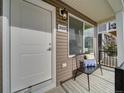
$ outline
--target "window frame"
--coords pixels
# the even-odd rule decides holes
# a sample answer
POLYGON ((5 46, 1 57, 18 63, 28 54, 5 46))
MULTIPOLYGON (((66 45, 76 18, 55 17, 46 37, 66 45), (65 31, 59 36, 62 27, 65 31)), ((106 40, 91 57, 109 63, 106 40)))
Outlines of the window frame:
MULTIPOLYGON (((85 24, 88 24, 91 25, 92 27, 96 27, 94 25, 70 13, 68 13, 68 44, 67 45, 68 45, 68 57, 71 58, 76 55, 70 55, 70 50, 69 47, 70 46, 69 43, 70 43, 70 40, 69 40, 69 23, 70 21, 69 21, 69 17, 73 17, 74 19, 76 19, 82 22, 83 23, 83 32, 85 30, 85 24)), ((94 36, 95 36, 95 32, 94 32, 94 36)), ((93 43, 94 43, 94 39, 93 39, 93 43)), ((93 49, 94 49, 94 45, 93 45, 93 49)), ((95 31, 95 30, 94 30, 95 31)), ((84 48, 84 47, 83 48, 84 48)))

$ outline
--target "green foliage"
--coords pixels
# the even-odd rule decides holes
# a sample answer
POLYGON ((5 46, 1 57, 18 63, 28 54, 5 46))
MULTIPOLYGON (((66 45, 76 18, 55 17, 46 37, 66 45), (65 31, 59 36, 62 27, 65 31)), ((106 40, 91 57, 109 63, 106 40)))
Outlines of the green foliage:
POLYGON ((107 56, 116 56, 117 54, 117 45, 114 44, 116 43, 107 43, 109 44, 105 44, 103 47, 104 51, 109 55, 107 56))

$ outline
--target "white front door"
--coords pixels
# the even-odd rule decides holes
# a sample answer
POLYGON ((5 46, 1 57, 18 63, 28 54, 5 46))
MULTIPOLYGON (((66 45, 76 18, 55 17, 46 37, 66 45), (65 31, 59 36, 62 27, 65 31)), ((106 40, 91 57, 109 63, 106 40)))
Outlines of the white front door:
POLYGON ((51 59, 52 49, 52 12, 42 7, 42 4, 43 3, 37 2, 41 0, 34 1, 36 0, 30 0, 34 2, 34 3, 24 0, 11 0, 11 92, 14 92, 31 86, 36 84, 44 82, 48 80, 52 79, 52 63, 51 59))

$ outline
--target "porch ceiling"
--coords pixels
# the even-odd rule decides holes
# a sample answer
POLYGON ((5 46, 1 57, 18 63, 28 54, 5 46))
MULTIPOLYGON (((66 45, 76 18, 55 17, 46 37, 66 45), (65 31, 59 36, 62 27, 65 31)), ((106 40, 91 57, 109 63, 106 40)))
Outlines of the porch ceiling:
POLYGON ((115 18, 115 13, 121 10, 122 10, 123 5, 122 4, 122 0, 62 0, 62 1, 75 9, 80 12, 84 14, 90 18, 98 23, 99 23, 115 18))

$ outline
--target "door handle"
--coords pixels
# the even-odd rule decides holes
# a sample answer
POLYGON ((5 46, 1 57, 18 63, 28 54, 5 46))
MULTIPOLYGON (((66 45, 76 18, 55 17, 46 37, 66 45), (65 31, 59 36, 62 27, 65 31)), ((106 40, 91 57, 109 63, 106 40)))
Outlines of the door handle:
POLYGON ((47 50, 50 51, 52 50, 50 46, 47 50))

